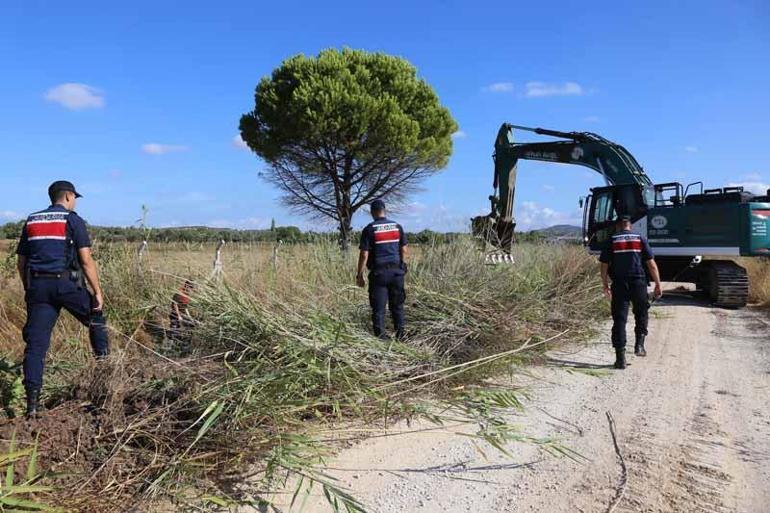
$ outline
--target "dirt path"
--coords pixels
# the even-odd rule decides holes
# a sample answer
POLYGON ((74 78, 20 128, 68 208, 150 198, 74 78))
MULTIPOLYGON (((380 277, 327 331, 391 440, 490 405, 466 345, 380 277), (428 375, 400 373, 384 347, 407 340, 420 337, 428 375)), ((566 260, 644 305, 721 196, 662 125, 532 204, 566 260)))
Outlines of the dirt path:
MULTIPOLYGON (((647 359, 630 357, 630 367, 623 372, 607 368, 612 359, 608 336, 588 345, 550 355, 549 365, 534 369, 531 377, 515 379, 531 388, 531 400, 526 413, 512 418, 525 432, 540 436, 554 436, 588 459, 582 462, 548 456, 531 445, 513 445, 511 458, 484 447, 484 456, 471 439, 455 435, 452 428, 371 439, 341 453, 328 469, 375 513, 408 512, 607 512, 617 494, 622 494, 613 512, 715 512, 770 513, 770 321, 758 311, 715 309, 686 297, 668 297, 655 305, 651 320, 647 359), (627 486, 622 486, 622 468, 611 438, 607 412, 614 418, 616 435, 627 472, 627 486)), ((331 511, 321 498, 312 498, 304 511, 331 511)))

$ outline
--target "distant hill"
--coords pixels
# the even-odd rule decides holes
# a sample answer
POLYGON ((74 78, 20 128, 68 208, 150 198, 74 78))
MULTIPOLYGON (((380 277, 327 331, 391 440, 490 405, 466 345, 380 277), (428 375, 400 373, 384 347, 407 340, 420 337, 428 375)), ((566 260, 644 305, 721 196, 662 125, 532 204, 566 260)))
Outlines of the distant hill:
POLYGON ((573 238, 571 237, 580 238, 582 235, 582 228, 577 226, 569 225, 555 225, 544 229, 534 230, 534 232, 542 236, 550 238, 555 237, 564 237, 573 238))

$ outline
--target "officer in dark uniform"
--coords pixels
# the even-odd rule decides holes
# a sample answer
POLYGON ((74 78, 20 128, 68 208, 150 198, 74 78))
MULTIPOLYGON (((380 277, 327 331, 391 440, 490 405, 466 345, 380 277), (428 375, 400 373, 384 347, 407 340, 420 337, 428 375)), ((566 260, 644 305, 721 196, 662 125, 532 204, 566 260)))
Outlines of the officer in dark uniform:
POLYGON ((635 356, 646 356, 644 343, 647 332, 649 303, 647 292, 648 281, 645 266, 655 284, 654 295, 659 298, 662 293, 659 273, 651 248, 644 237, 631 231, 631 217, 623 214, 616 223, 616 231, 600 255, 601 273, 605 295, 611 298, 611 307, 613 323, 612 330, 612 342, 616 355, 615 368, 623 370, 626 366, 625 354, 626 340, 626 326, 629 302, 631 303, 635 319, 635 356), (612 282, 611 288, 608 281, 611 276, 612 282))
POLYGON ((390 310, 397 338, 403 339, 405 326, 404 307, 405 296, 404 279, 406 272, 407 241, 403 228, 397 223, 386 218, 384 201, 378 199, 371 202, 370 211, 374 221, 364 228, 361 235, 357 277, 357 284, 363 288, 366 284, 363 273, 366 267, 369 271, 369 296, 372 313, 373 330, 376 337, 385 338, 384 318, 386 303, 390 310))
POLYGON ((37 412, 43 380, 44 361, 50 342, 51 333, 62 308, 68 311, 89 329, 90 340, 93 351, 98 359, 108 355, 108 338, 103 309, 103 298, 96 266, 91 253, 91 244, 85 223, 74 211, 77 198, 81 197, 71 182, 57 181, 50 185, 48 192, 52 205, 44 210, 29 215, 24 226, 17 249, 19 273, 25 290, 25 299, 27 307, 27 320, 22 334, 26 344, 23 363, 24 381, 27 397, 27 415, 33 415, 37 412), (86 280, 91 287, 92 295, 85 286, 86 280))

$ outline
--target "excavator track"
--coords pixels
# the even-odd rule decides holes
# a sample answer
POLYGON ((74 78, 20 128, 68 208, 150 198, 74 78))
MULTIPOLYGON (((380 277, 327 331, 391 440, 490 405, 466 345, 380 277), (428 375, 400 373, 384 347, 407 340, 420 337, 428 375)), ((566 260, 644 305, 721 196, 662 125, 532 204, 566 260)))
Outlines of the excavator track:
POLYGON ((745 306, 748 300, 749 286, 749 281, 746 269, 731 261, 723 260, 703 262, 708 265, 705 275, 707 281, 704 286, 715 306, 734 308, 740 308, 745 306))

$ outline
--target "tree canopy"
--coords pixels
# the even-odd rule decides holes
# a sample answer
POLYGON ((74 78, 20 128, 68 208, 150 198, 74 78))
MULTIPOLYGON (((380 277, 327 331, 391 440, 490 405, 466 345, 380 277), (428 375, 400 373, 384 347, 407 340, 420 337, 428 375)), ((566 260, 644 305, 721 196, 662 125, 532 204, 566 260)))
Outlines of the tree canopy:
POLYGON ((250 148, 270 166, 264 176, 281 190, 283 202, 296 212, 307 214, 321 213, 337 222, 344 247, 349 240, 352 216, 362 206, 379 197, 396 204, 405 199, 425 177, 445 167, 452 152, 452 135, 457 129, 457 125, 430 85, 418 76, 416 68, 403 58, 351 49, 322 51, 317 57, 297 55, 286 60, 256 86, 254 110, 241 116, 240 124, 241 136, 250 148))

